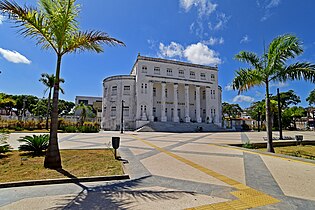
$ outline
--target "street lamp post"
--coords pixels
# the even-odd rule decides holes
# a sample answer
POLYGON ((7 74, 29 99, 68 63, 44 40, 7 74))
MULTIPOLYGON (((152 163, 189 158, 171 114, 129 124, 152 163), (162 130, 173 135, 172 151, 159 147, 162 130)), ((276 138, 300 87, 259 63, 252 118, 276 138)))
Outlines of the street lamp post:
POLYGON ((260 114, 261 114, 259 110, 258 113, 258 121, 257 119, 258 123, 258 132, 260 132, 260 123, 261 119, 259 118, 261 118, 260 114))
POLYGON ((121 120, 120 133, 123 133, 123 116, 124 104, 124 100, 122 100, 121 104, 122 102, 121 107, 121 120))
POLYGON ((281 117, 282 118, 281 114, 281 110, 280 97, 279 88, 277 88, 277 92, 278 104, 278 118, 279 134, 279 139, 281 140, 283 139, 282 130, 282 121, 281 117))
POLYGON ((25 107, 27 99, 25 98, 23 98, 23 111, 22 115, 23 117, 23 121, 25 121, 26 116, 25 107))

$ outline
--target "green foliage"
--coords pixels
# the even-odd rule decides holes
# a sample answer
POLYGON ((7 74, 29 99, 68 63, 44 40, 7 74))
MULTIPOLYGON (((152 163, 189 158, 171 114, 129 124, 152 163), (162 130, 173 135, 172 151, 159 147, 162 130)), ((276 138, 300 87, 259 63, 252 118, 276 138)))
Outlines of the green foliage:
POLYGON ((255 149, 256 147, 251 143, 249 142, 251 141, 249 141, 245 142, 242 146, 244 148, 251 149, 255 149))
POLYGON ((0 129, 0 154, 2 154, 10 151, 11 149, 10 145, 5 141, 8 139, 9 131, 5 129, 0 129))
POLYGON ((84 125, 82 126, 62 126, 60 129, 67 133, 98 133, 100 129, 99 128, 98 126, 92 126, 84 125))
MULTIPOLYGON (((301 96, 296 95, 294 91, 292 90, 290 90, 286 92, 281 92, 280 95, 280 101, 281 109, 287 108, 291 105, 296 105, 301 102, 300 97, 301 96)), ((277 95, 275 95, 270 97, 271 100, 278 101, 278 99, 277 95)))
POLYGON ((21 137, 18 141, 25 144, 19 146, 19 150, 22 151, 27 151, 32 152, 35 156, 43 154, 43 150, 44 151, 48 148, 49 136, 48 134, 43 134, 45 135, 39 135, 27 136, 21 137))
POLYGON ((310 106, 312 106, 310 105, 315 104, 315 89, 311 91, 309 95, 306 99, 306 102, 307 100, 310 106))
POLYGON ((239 104, 230 104, 226 102, 223 102, 222 105, 222 111, 223 115, 227 115, 230 118, 235 118, 236 116, 240 116, 242 111, 243 111, 241 107, 240 108, 239 104))
POLYGON ((291 128, 296 129, 296 121, 301 118, 306 116, 306 110, 302 107, 293 106, 293 107, 288 108, 283 111, 282 116, 282 121, 283 127, 287 128, 291 128), (290 125, 293 124, 293 127, 290 125))

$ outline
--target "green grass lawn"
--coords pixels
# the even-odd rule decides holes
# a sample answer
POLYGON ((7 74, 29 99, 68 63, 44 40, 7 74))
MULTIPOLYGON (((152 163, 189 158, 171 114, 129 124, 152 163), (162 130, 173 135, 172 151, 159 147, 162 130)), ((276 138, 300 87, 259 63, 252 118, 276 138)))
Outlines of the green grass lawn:
MULTIPOLYGON (((64 170, 76 177, 104 176, 115 175, 123 175, 123 171, 121 161, 115 160, 112 149, 104 149, 102 150, 61 150, 62 165, 64 170)), ((44 161, 44 156, 38 157, 33 157, 26 153, 15 151, 0 156, 0 183, 17 181, 28 180, 40 180, 44 179, 67 178, 67 177, 55 170, 47 169, 43 167, 44 161)))
MULTIPOLYGON (((278 147, 274 147, 276 153, 281 154, 298 157, 314 160, 315 160, 315 146, 313 145, 306 145, 304 146, 292 146, 278 147)), ((259 148, 258 150, 262 151, 266 151, 266 148, 259 148)))

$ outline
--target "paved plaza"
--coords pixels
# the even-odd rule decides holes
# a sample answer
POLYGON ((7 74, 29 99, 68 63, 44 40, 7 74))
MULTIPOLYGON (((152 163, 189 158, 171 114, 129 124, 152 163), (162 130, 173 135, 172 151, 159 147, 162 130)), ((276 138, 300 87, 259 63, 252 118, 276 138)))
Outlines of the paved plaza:
MULTIPOLYGON (((248 141, 255 142, 262 142, 266 133, 249 132, 211 133, 145 133, 127 132, 123 134, 116 132, 102 132, 98 134, 59 134, 60 149, 86 149, 110 147, 111 136, 121 136, 121 146, 119 153, 124 163, 125 172, 130 175, 131 179, 126 181, 104 182, 53 185, 0 189, 0 209, 190 209, 246 209, 250 208, 259 209, 315 209, 315 162, 276 156, 225 146, 227 144, 235 144, 248 141)), ((8 142, 14 147, 19 147, 16 139, 26 134, 12 133, 8 142)), ((315 132, 303 132, 304 140, 315 140, 315 132)), ((284 136, 294 136, 297 132, 285 132, 284 136)))

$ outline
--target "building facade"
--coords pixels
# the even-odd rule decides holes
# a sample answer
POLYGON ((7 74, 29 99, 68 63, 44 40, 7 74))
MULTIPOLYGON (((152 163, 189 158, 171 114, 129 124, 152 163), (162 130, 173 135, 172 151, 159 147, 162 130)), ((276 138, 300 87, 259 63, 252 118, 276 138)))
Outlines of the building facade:
POLYGON ((218 83, 218 69, 219 68, 176 61, 157 58, 146 57, 138 55, 137 59, 131 71, 130 75, 114 76, 104 79, 103 84, 103 95, 102 118, 101 127, 105 130, 119 130, 121 125, 121 117, 123 114, 123 123, 124 129, 134 130, 154 121, 183 123, 194 122, 199 122, 212 123, 221 126, 222 113, 221 98, 222 90, 218 83))

